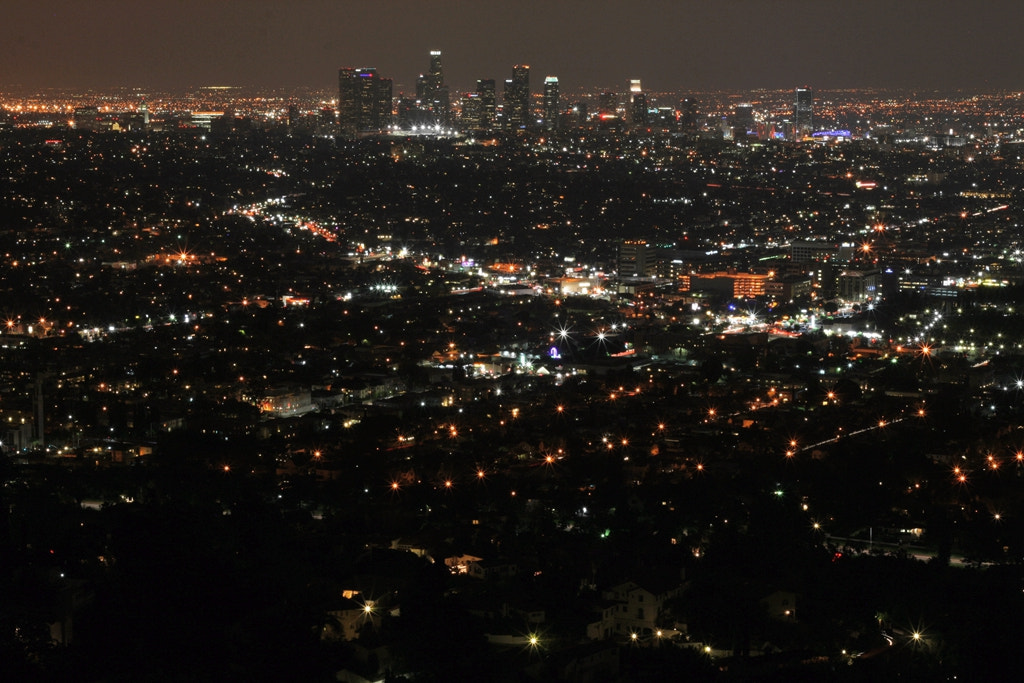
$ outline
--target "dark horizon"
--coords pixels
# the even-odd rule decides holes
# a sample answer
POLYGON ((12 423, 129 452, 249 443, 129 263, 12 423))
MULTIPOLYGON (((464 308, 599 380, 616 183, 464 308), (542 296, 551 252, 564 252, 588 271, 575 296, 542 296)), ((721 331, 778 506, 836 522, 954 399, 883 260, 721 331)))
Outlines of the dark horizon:
POLYGON ((101 89, 128 87, 165 91, 220 85, 256 88, 334 88, 339 66, 371 66, 395 82, 395 93, 414 91, 416 76, 427 70, 429 49, 443 51, 445 78, 453 93, 471 90, 478 78, 508 79, 514 64, 530 64, 534 91, 547 75, 559 76, 563 90, 624 90, 630 78, 641 78, 647 91, 778 90, 805 84, 819 90, 877 89, 999 91, 1024 89, 1024 77, 1008 66, 1024 62, 1024 48, 1016 34, 1009 0, 992 0, 980 12, 973 3, 892 3, 864 0, 852 11, 843 3, 805 0, 739 1, 718 4, 640 0, 626 6, 570 0, 556 4, 527 0, 514 4, 485 2, 468 7, 450 0, 427 3, 396 0, 367 12, 352 2, 301 0, 287 5, 269 0, 247 2, 182 0, 158 5, 112 0, 85 4, 68 0, 48 0, 10 7, 0 28, 0 89, 101 89))

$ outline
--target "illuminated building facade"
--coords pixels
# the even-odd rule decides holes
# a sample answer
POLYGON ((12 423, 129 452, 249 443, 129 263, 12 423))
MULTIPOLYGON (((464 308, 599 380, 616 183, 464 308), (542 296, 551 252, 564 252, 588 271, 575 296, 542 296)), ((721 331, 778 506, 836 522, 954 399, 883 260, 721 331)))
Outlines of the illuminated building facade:
POLYGON ((547 129, 552 130, 558 128, 558 120, 560 105, 560 95, 558 78, 554 76, 547 76, 544 82, 544 124, 547 129))
POLYGON ((379 77, 375 68, 356 68, 344 67, 339 70, 338 120, 340 132, 343 136, 352 137, 364 132, 378 132, 388 127, 391 123, 392 105, 392 80, 379 77))
POLYGON ((795 89, 794 116, 795 133, 797 137, 802 137, 809 134, 813 131, 813 93, 810 88, 803 87, 795 89))
POLYGON ((740 139, 747 134, 755 130, 756 126, 753 107, 750 103, 739 104, 735 107, 732 122, 734 138, 740 139))
POLYGON ((701 292, 738 299, 762 297, 766 295, 767 284, 770 279, 769 274, 724 272, 694 274, 679 279, 684 289, 693 292, 701 292))
POLYGON ((484 121, 485 117, 484 110, 484 103, 479 93, 475 92, 470 92, 463 95, 460 108, 461 112, 460 119, 461 127, 466 130, 477 131, 486 129, 484 121))
POLYGON ((89 106, 85 107, 79 107, 75 108, 73 118, 75 130, 82 130, 93 131, 101 129, 101 116, 98 108, 94 106, 89 106))
POLYGON ((642 92, 632 94, 630 114, 630 122, 635 126, 645 126, 648 122, 648 104, 646 95, 642 92))
POLYGON ((619 245, 617 264, 617 272, 620 277, 645 277, 649 275, 651 270, 650 255, 647 242, 643 240, 622 240, 619 245))
POLYGON ((878 297, 880 280, 880 272, 876 270, 865 271, 849 269, 841 272, 838 278, 838 296, 846 301, 853 302, 869 301, 878 297))
POLYGON ((837 244, 828 242, 812 241, 793 241, 790 246, 791 260, 795 263, 806 263, 818 261, 830 261, 847 262, 856 255, 856 246, 849 243, 837 244))
POLYGON ((450 103, 449 89, 444 83, 442 60, 442 52, 434 49, 430 54, 430 67, 427 74, 419 76, 417 82, 417 98, 422 108, 426 110, 432 123, 443 125, 449 121, 450 103))
POLYGON ((477 85, 476 92, 479 96, 483 113, 482 124, 482 128, 489 129, 494 127, 496 120, 496 88, 494 79, 477 79, 477 85))
POLYGON ((599 93, 598 104, 599 116, 604 117, 613 116, 617 113, 618 97, 617 93, 609 91, 599 93))
POLYGON ((515 65, 513 69, 513 79, 506 80, 503 101, 503 107, 506 126, 513 130, 525 129, 530 123, 530 90, 529 75, 530 67, 526 65, 515 65))

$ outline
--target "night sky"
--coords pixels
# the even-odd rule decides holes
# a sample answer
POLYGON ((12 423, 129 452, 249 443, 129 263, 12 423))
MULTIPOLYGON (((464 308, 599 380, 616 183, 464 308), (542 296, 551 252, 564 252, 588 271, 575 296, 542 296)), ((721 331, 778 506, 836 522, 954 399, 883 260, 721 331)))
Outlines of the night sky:
POLYGON ((478 78, 508 79, 513 63, 531 64, 535 91, 547 74, 559 76, 564 93, 578 89, 625 89, 629 78, 642 78, 645 90, 788 88, 804 83, 815 88, 892 87, 987 90, 1024 88, 1024 40, 1020 40, 1020 20, 1024 15, 1019 0, 399 0, 9 0, 0 11, 0 88, 96 88, 126 86, 163 90, 208 85, 334 87, 338 66, 373 66, 395 81, 395 93, 414 90, 415 76, 427 69, 429 49, 443 50, 446 80, 455 92, 470 89, 478 78))

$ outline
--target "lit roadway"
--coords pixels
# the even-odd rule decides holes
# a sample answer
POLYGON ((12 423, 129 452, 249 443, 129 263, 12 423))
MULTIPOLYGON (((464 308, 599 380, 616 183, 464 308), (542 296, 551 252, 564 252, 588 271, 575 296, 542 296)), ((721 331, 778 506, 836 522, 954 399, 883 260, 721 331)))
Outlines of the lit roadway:
MULTIPOLYGON (((937 550, 918 547, 910 547, 898 543, 875 541, 868 539, 834 536, 826 533, 825 537, 829 542, 838 541, 856 550, 859 546, 863 552, 868 552, 875 546, 905 551, 906 556, 924 562, 934 559, 937 555, 937 550), (867 546, 867 551, 863 550, 863 546, 867 546)), ((961 554, 950 554, 950 566, 966 567, 974 564, 980 566, 992 566, 993 562, 976 562, 967 558, 961 554)))
POLYGON ((909 418, 901 417, 888 421, 884 420, 880 420, 877 424, 867 427, 845 433, 839 434, 835 437, 812 444, 805 445, 797 450, 801 451, 805 451, 819 447, 824 445, 837 443, 842 438, 847 438, 866 433, 900 423, 909 418))

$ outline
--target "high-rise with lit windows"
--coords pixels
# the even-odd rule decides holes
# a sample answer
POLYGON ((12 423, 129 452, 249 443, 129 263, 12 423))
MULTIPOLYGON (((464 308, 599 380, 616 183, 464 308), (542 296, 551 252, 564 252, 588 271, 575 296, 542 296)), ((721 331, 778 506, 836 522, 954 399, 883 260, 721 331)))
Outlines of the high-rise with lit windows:
POLYGON ((433 123, 443 125, 448 122, 450 109, 450 98, 449 89, 444 83, 442 60, 442 53, 438 50, 431 50, 430 55, 430 67, 428 73, 420 75, 417 80, 417 99, 421 108, 428 113, 428 117, 433 123))
POLYGON ((354 137, 361 133, 382 131, 391 124, 392 104, 392 80, 378 76, 375 68, 358 68, 344 67, 339 70, 338 118, 340 134, 347 137, 354 137))
POLYGON ((643 91, 640 79, 632 79, 630 82, 630 100, 629 119, 631 124, 635 126, 645 126, 648 122, 648 104, 646 95, 643 91))
POLYGON ((552 130, 558 128, 558 122, 560 106, 560 94, 558 78, 554 76, 547 76, 544 82, 544 124, 547 129, 552 130))
POLYGON ((513 69, 513 78, 505 81, 505 87, 503 99, 503 107, 504 119, 508 128, 514 130, 525 129, 530 123, 531 112, 530 101, 530 88, 529 77, 530 67, 526 65, 515 65, 513 69))
POLYGON ((496 88, 494 79, 479 79, 477 82, 476 92, 480 97, 482 112, 481 127, 485 129, 490 129, 495 126, 497 105, 496 98, 496 88))
POLYGON ((647 241, 640 239, 623 239, 619 244, 616 267, 619 277, 646 277, 649 273, 650 265, 648 261, 649 255, 647 241))
POLYGON ((811 89, 807 87, 803 87, 795 89, 794 115, 793 113, 794 120, 795 134, 799 137, 810 134, 813 130, 813 93, 811 89))

